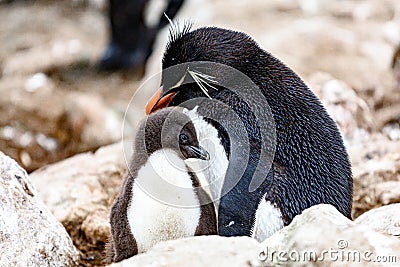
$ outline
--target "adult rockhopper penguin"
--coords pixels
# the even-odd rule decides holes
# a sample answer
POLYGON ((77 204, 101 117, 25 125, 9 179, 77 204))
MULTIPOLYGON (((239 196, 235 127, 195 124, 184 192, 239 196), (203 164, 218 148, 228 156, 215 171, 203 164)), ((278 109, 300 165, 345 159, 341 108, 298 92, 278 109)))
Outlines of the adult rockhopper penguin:
MULTIPOLYGON (((250 140, 242 140, 250 145, 250 157, 242 177, 232 190, 222 196, 218 209, 218 230, 220 235, 227 236, 245 235, 254 237, 260 241, 269 236, 278 229, 290 223, 294 217, 308 207, 322 203, 331 204, 347 217, 351 217, 353 183, 350 163, 341 136, 335 123, 330 117, 321 103, 300 78, 292 70, 262 48, 250 37, 244 33, 213 27, 206 27, 191 31, 188 27, 184 27, 182 32, 172 32, 162 62, 163 71, 172 66, 188 62, 205 61, 226 64, 246 75, 258 86, 269 105, 276 125, 276 147, 271 167, 265 175, 264 182, 254 192, 249 192, 249 185, 260 157, 261 138, 257 119, 248 106, 249 99, 242 99, 228 88, 215 85, 206 89, 209 97, 226 104, 236 113, 244 124, 250 140)), ((173 84, 170 80, 181 81, 179 77, 168 77, 163 73, 162 86, 149 101, 146 107, 147 114, 166 106, 180 105, 186 101, 201 96, 206 97, 205 90, 195 83, 183 84, 173 84)), ((227 136, 229 135, 220 123, 209 121, 219 132, 221 143, 230 157, 230 147, 241 146, 240 142, 232 143, 227 136)), ((207 104, 199 103, 199 115, 209 108, 207 104)), ((173 76, 186 76, 185 69, 180 73, 173 72, 173 76)), ((229 177, 225 177, 224 188, 229 182, 229 177)))
POLYGON ((119 194, 113 204, 110 215, 111 233, 106 249, 107 263, 118 262, 137 254, 145 252, 158 242, 192 236, 217 234, 217 225, 214 207, 210 198, 200 185, 198 178, 185 163, 185 159, 194 158, 205 160, 209 158, 209 153, 199 145, 194 126, 188 117, 183 113, 169 107, 153 114, 142 122, 136 135, 134 146, 134 153, 129 166, 129 171, 119 194))

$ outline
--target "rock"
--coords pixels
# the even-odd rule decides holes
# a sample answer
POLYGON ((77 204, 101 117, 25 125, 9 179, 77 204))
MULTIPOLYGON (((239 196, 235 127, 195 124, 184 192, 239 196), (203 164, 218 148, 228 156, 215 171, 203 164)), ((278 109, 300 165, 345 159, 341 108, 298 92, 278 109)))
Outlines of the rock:
MULTIPOLYGON (((265 252, 261 255, 265 260, 265 264, 283 264, 286 266, 299 266, 299 261, 306 266, 324 266, 328 265, 363 266, 368 262, 373 261, 379 257, 385 257, 393 263, 400 255, 400 240, 374 231, 364 226, 359 225, 346 218, 331 205, 321 204, 312 207, 302 212, 302 214, 295 217, 291 224, 276 233, 262 243, 265 252)), ((380 266, 378 262, 374 262, 374 266, 380 266)))
MULTIPOLYGON (((266 240, 261 244, 247 237, 236 237, 202 236, 169 241, 160 243, 146 253, 138 255, 124 261, 109 265, 113 267, 132 266, 187 266, 189 262, 191 266, 282 266, 325 266, 330 264, 348 266, 363 266, 370 260, 375 260, 378 256, 387 258, 387 262, 395 263, 400 254, 400 240, 385 235, 372 230, 365 226, 358 225, 342 215, 331 205, 321 204, 308 209, 296 217, 289 226, 285 227, 266 240)), ((379 266, 376 261, 374 266, 379 266)))
POLYGON ((374 130, 374 126, 372 114, 366 102, 358 96, 352 88, 344 82, 336 79, 327 73, 319 72, 310 76, 307 82, 311 89, 318 97, 320 99, 330 115, 336 122, 345 139, 350 139, 363 137, 370 131, 374 130))
POLYGON ((8 153, 30 172, 46 164, 58 161, 74 154, 94 149, 114 142, 120 138, 122 126, 123 115, 107 106, 102 98, 98 94, 79 92, 68 92, 57 90, 51 79, 47 78, 42 72, 34 75, 25 82, 19 79, 5 78, 0 81, 0 92, 2 96, 0 100, 0 149, 8 153))
POLYGON ((389 170, 388 175, 393 178, 396 177, 396 168, 399 155, 398 151, 400 151, 400 142, 395 141, 380 133, 372 133, 366 138, 348 140, 348 150, 353 167, 353 173, 355 177, 362 176, 368 174, 376 174, 378 169, 385 169, 389 170), (369 161, 376 162, 382 161, 386 164, 379 166, 379 164, 364 164, 369 161))
POLYGON ((85 235, 89 242, 90 241, 92 245, 96 245, 98 243, 104 243, 107 241, 110 230, 109 217, 110 211, 108 207, 103 207, 99 206, 82 221, 81 228, 85 235))
POLYGON ((372 188, 374 190, 371 195, 375 195, 376 201, 378 203, 385 205, 392 203, 396 203, 400 202, 400 181, 387 181, 389 182, 384 182, 378 184, 372 188))
POLYGON ((383 129, 383 133, 390 139, 394 141, 400 141, 400 124, 387 124, 383 129))
POLYGON ((330 1, 329 11, 335 16, 340 18, 344 18, 351 19, 355 21, 360 22, 371 20, 383 21, 390 20, 393 18, 395 12, 394 10, 393 3, 387 2, 382 6, 382 1, 376 0, 371 0, 369 1, 365 1, 361 3, 357 3, 356 1, 347 1, 342 4, 338 4, 338 1, 330 1))
POLYGON ((378 208, 370 210, 366 212, 357 218, 354 222, 360 225, 364 225, 369 227, 377 231, 382 233, 400 237, 400 203, 392 204, 378 208))
POLYGON ((255 240, 248 237, 231 237, 209 236, 199 236, 163 242, 159 243, 146 253, 138 255, 124 261, 110 265, 113 267, 122 267, 126 266, 133 267, 151 266, 180 267, 187 266, 200 267, 205 266, 238 267, 247 266, 249 267, 262 266, 258 260, 258 256, 260 252, 260 246, 255 240))
POLYGON ((0 218, 0 252, 1 266, 77 266, 79 258, 79 254, 72 242, 65 229, 44 205, 37 191, 32 185, 26 172, 12 159, 0 152, 0 218))
POLYGON ((15 53, 13 57, 7 59, 3 64, 3 75, 7 76, 10 75, 15 75, 16 73, 31 74, 40 71, 46 71, 49 69, 64 65, 71 65, 77 61, 88 61, 88 57, 84 55, 81 55, 82 46, 78 40, 68 40, 64 41, 59 41, 54 43, 33 48, 15 53), (26 60, 28 57, 30 60, 26 60))
POLYGON ((65 107, 67 120, 71 125, 74 131, 73 136, 79 140, 82 144, 88 148, 96 148, 103 145, 112 143, 121 138, 121 134, 123 114, 119 114, 105 104, 101 96, 96 94, 73 92, 66 97, 65 103, 66 101, 65 107))
POLYGON ((123 154, 121 142, 116 144, 100 148, 96 153, 83 153, 54 164, 46 166, 36 171, 31 174, 32 183, 37 187, 44 202, 54 215, 65 227, 72 238, 77 248, 81 250, 84 255, 83 259, 85 263, 96 264, 101 264, 104 256, 104 245, 106 241, 110 230, 109 219, 109 210, 113 200, 119 191, 126 171, 126 165, 123 154))
POLYGON ((358 140, 354 139, 349 142, 349 150, 353 168, 354 193, 353 194, 353 218, 356 218, 363 213, 373 208, 392 203, 400 202, 400 156, 398 152, 400 149, 400 142, 391 140, 382 134, 374 134, 363 140, 358 140))

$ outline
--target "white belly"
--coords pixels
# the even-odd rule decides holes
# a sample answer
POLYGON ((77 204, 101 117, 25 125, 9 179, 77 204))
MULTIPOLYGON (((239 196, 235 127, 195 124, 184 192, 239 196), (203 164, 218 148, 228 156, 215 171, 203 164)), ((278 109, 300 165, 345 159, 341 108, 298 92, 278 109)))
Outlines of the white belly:
POLYGON ((138 175, 133 185, 131 202, 128 208, 128 219, 131 231, 136 241, 138 249, 138 253, 146 252, 158 242, 180 238, 194 236, 197 227, 199 222, 200 214, 199 202, 196 193, 194 192, 191 179, 187 172, 186 164, 174 153, 168 150, 161 150, 152 154, 146 164, 139 170, 138 175))
POLYGON ((284 224, 282 218, 280 210, 272 205, 269 201, 265 201, 264 196, 258 207, 256 213, 256 218, 254 226, 252 232, 252 238, 256 239, 259 243, 263 241, 282 228, 283 228, 284 224))

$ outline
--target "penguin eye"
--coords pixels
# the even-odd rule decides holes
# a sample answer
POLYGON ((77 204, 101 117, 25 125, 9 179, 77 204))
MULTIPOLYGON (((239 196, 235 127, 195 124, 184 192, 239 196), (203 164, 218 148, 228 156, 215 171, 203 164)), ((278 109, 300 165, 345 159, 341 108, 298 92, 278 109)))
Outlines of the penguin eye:
POLYGON ((179 137, 179 143, 185 145, 186 143, 187 145, 189 141, 189 137, 185 134, 180 134, 179 137))

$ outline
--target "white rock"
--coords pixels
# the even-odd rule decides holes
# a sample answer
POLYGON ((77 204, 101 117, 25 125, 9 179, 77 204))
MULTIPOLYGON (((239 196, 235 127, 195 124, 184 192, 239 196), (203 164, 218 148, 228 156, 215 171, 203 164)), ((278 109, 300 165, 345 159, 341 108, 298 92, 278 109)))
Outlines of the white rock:
POLYGON ((316 94, 323 104, 329 114, 336 122, 342 134, 345 139, 358 139, 367 135, 367 132, 373 130, 374 126, 372 114, 366 102, 356 94, 356 92, 347 84, 343 81, 338 80, 332 77, 330 74, 322 72, 316 72, 308 78, 308 84, 313 92, 316 94))
MULTIPOLYGON (((372 187, 373 191, 371 195, 375 196, 376 199, 378 203, 385 205, 392 203, 399 203, 400 201, 400 181, 389 181, 385 182, 379 183, 372 187)), ((400 209, 399 212, 400 214, 400 209)))
MULTIPOLYGON (((358 225, 342 215, 333 206, 325 204, 320 204, 305 210, 302 214, 295 217, 291 224, 279 231, 263 242, 265 264, 283 264, 286 266, 296 266, 300 265, 305 266, 364 266, 378 257, 391 257, 393 263, 395 256, 397 261, 400 256, 400 240, 374 231, 367 227, 358 225), (310 256, 313 261, 306 258, 310 256)), ((374 266, 380 266, 378 262, 374 262, 374 266)))
POLYGON ((79 254, 72 242, 65 229, 54 217, 44 205, 36 190, 32 185, 26 172, 12 159, 0 152, 0 251, 1 266, 74 266, 78 264, 79 254))
POLYGON ((92 264, 100 264, 104 258, 103 246, 106 241, 110 231, 109 217, 110 207, 114 198, 119 191, 126 171, 126 165, 122 148, 122 143, 118 143, 110 146, 103 147, 94 153, 86 153, 80 154, 54 164, 48 165, 36 171, 31 174, 32 183, 37 187, 44 202, 57 219, 63 224, 79 249, 84 253, 88 253, 89 257, 94 258, 89 262, 92 264))
POLYGON ((258 260, 258 256, 261 251, 260 245, 255 240, 248 237, 231 237, 209 236, 199 236, 163 242, 158 244, 146 253, 138 255, 124 261, 110 265, 114 267, 141 267, 145 266, 150 267, 172 266, 179 267, 183 266, 200 267, 206 266, 231 267, 239 267, 246 266, 251 267, 262 266, 260 261, 258 260))
POLYGON ((378 208, 370 210, 366 212, 357 218, 354 222, 358 224, 367 226, 379 232, 391 235, 400 237, 400 203, 395 203, 397 204, 392 204, 378 208))
POLYGON ((42 87, 48 82, 48 79, 46 75, 42 73, 36 73, 30 78, 26 81, 25 86, 25 90, 29 92, 33 92, 42 87))

